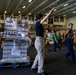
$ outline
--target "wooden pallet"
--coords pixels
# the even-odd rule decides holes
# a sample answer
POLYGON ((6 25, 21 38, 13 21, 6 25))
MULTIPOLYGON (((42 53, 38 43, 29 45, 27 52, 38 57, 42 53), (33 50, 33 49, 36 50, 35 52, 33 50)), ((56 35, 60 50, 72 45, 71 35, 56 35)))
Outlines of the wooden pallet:
POLYGON ((30 64, 30 62, 27 62, 23 63, 0 63, 0 68, 7 67, 11 67, 15 68, 19 66, 29 66, 30 64))

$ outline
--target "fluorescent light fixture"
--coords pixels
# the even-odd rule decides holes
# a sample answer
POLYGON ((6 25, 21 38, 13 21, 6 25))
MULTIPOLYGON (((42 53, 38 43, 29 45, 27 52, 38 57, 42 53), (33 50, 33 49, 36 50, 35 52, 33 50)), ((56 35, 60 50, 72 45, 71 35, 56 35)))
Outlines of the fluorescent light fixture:
POLYGON ((64 6, 67 6, 69 4, 64 4, 64 6))
POLYGON ((18 13, 21 13, 21 11, 18 11, 18 13))
POLYGON ((28 14, 31 15, 31 13, 28 14))
POLYGON ((23 6, 23 8, 26 8, 26 6, 23 6))
POLYGON ((29 2, 33 1, 31 0, 27 1, 29 2))
POLYGON ((4 11, 5 15, 7 12, 8 11, 4 11))
POLYGON ((72 13, 76 13, 76 11, 75 11, 72 13))

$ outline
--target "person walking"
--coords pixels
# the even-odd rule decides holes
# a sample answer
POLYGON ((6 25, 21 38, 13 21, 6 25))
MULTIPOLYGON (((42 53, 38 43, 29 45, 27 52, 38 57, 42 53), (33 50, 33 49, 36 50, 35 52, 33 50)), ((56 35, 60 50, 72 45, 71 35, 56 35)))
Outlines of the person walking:
POLYGON ((46 75, 46 74, 43 68, 44 60, 45 56, 44 49, 44 45, 43 40, 44 34, 43 36, 44 32, 44 29, 42 25, 42 24, 49 16, 55 8, 52 8, 47 15, 43 18, 43 15, 41 14, 37 15, 37 21, 35 26, 36 30, 36 36, 35 43, 35 47, 37 51, 37 55, 36 56, 33 64, 31 70, 32 68, 32 70, 37 68, 37 63, 38 65, 38 75, 46 75))
POLYGON ((73 24, 71 23, 67 26, 69 26, 69 28, 66 33, 65 35, 66 39, 66 45, 68 49, 68 51, 65 55, 65 56, 68 61, 68 57, 71 56, 72 57, 72 61, 75 61, 76 62, 74 53, 73 44, 73 24))
POLYGON ((60 31, 61 30, 57 30, 57 34, 58 46, 61 51, 61 46, 62 38, 61 40, 62 37, 60 31))
POLYGON ((53 45, 53 49, 55 53, 56 49, 57 48, 61 49, 62 48, 57 45, 58 43, 57 35, 55 30, 53 28, 52 30, 52 35, 53 45))

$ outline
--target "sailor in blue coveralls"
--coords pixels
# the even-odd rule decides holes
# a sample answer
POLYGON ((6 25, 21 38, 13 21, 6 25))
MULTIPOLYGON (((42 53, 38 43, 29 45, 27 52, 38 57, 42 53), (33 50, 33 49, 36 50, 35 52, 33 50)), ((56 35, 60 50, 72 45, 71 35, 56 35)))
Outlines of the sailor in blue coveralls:
POLYGON ((68 51, 65 56, 68 60, 68 56, 71 56, 72 57, 72 61, 75 61, 75 58, 73 46, 73 32, 72 27, 73 29, 73 24, 71 23, 70 22, 69 27, 68 32, 67 30, 65 37, 66 35, 66 45, 68 49, 68 51))

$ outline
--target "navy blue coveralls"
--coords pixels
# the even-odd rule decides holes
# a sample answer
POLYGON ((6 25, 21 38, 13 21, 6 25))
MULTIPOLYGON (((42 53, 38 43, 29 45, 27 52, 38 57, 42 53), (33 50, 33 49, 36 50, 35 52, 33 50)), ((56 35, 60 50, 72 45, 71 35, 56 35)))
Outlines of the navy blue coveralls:
POLYGON ((71 30, 70 29, 66 36, 66 45, 68 49, 68 51, 65 56, 66 56, 66 58, 69 56, 71 56, 73 61, 74 59, 75 61, 75 58, 73 46, 73 38, 72 40, 73 35, 73 31, 71 30))

